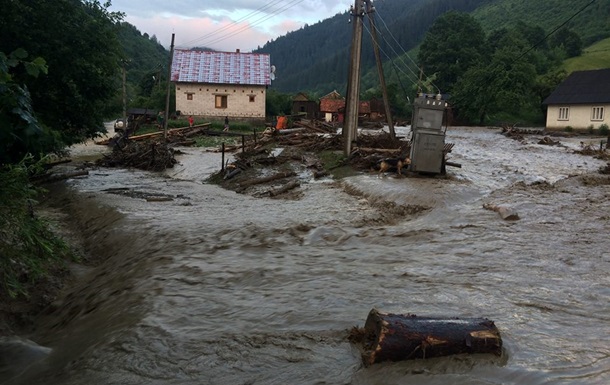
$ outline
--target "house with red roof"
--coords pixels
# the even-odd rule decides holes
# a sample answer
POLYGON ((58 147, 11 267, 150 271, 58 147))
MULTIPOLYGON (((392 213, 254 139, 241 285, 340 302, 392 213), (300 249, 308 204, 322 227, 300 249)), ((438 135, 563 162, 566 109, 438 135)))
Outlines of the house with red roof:
POLYGON ((171 81, 175 84, 176 96, 176 109, 183 115, 190 115, 214 118, 225 118, 254 119, 265 118, 265 103, 267 87, 271 84, 271 75, 270 55, 266 54, 242 53, 238 51, 234 52, 222 52, 176 49, 173 56, 171 75, 171 81))
MULTIPOLYGON (((321 114, 323 115, 326 122, 336 121, 340 122, 344 122, 346 99, 339 94, 336 90, 335 90, 330 93, 321 97, 320 99, 319 108, 321 114)), ((359 104, 358 111, 359 117, 370 117, 371 111, 371 106, 369 101, 360 101, 359 104)))

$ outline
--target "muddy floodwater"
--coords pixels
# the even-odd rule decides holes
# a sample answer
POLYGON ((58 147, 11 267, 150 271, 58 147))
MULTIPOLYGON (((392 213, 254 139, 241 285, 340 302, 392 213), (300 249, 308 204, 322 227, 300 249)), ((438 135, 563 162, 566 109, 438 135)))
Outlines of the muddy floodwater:
MULTIPOLYGON (((72 219, 85 236, 88 252, 100 261, 98 266, 77 269, 78 279, 37 323, 35 333, 25 337, 52 350, 46 359, 28 369, 13 383, 70 385, 133 384, 329 385, 458 384, 610 384, 610 179, 596 171, 607 162, 574 153, 582 140, 599 145, 599 138, 559 138, 561 146, 537 145, 540 136, 528 136, 521 142, 504 137, 498 130, 482 128, 449 128, 447 141, 455 144, 449 159, 463 167, 449 168, 447 179, 385 176, 370 172, 340 180, 303 178, 299 196, 288 198, 258 198, 223 189, 204 180, 220 168, 220 154, 185 147, 176 167, 163 174, 117 169, 93 169, 87 178, 70 180, 58 203, 63 213, 72 219), (380 364, 363 368, 359 351, 346 340, 352 326, 362 327, 371 308, 386 312, 448 317, 486 317, 496 322, 504 342, 503 357, 480 355, 380 364), (483 204, 508 206, 518 213, 520 220, 504 221, 496 211, 483 209, 483 204), (145 200, 148 196, 173 198, 145 200)), ((95 150, 75 147, 75 159, 95 150)))

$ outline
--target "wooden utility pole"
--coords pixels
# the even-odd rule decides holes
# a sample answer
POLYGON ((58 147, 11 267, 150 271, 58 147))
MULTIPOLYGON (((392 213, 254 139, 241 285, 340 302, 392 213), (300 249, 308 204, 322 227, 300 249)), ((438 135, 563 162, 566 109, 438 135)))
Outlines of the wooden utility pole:
POLYGON ((390 109, 389 99, 383 69, 383 65, 380 57, 376 25, 375 25, 373 13, 375 12, 375 8, 372 5, 370 0, 365 0, 367 5, 367 15, 369 20, 374 52, 376 59, 377 66, 384 105, 385 113, 390 134, 394 139, 396 136, 390 109))
POLYGON ((360 78, 362 39, 363 18, 364 14, 363 5, 363 0, 356 0, 352 11, 352 18, 354 23, 351 47, 346 102, 344 126, 343 130, 344 148, 344 152, 346 156, 351 155, 352 143, 357 137, 358 118, 359 106, 360 78))
POLYGON ((166 93, 166 101, 164 115, 164 121, 163 125, 164 133, 164 139, 167 143, 167 131, 169 114, 170 94, 171 78, 173 58, 175 34, 172 34, 170 50, 170 56, 168 70, 167 88, 166 93))
POLYGON ((127 100, 126 93, 126 61, 122 59, 122 90, 123 96, 122 94, 123 101, 122 99, 123 105, 123 113, 122 117, 123 117, 124 132, 128 132, 127 129, 128 129, 127 124, 127 111, 126 107, 127 103, 126 98, 127 100))

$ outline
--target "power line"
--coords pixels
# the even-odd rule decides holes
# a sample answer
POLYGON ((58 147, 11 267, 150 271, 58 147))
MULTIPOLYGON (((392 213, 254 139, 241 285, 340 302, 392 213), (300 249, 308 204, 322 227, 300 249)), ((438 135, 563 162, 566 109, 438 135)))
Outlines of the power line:
MULTIPOLYGON (((259 18, 253 21, 252 23, 242 27, 234 31, 207 42, 204 44, 213 44, 222 41, 246 31, 256 26, 261 24, 265 21, 270 19, 299 4, 305 0, 290 0, 288 3, 282 6, 273 12, 259 18)), ((261 12, 253 12, 256 14, 261 12)), ((198 40, 203 40, 199 38, 198 40)), ((249 18, 245 18, 246 20, 249 18)))
POLYGON ((593 0, 587 4, 574 14, 546 35, 538 42, 531 47, 514 60, 513 59, 513 63, 520 59, 541 44, 546 40, 553 34, 558 30, 564 26, 573 19, 594 3, 597 0, 593 0))
POLYGON ((262 6, 242 17, 214 31, 196 38, 190 41, 185 42, 184 45, 194 45, 199 41, 204 40, 210 37, 218 34, 225 30, 229 29, 233 26, 235 26, 247 19, 272 7, 277 4, 282 2, 284 0, 275 0, 266 5, 262 6))
MULTIPOLYGON (((394 41, 400 48, 405 56, 408 58, 415 68, 419 68, 418 64, 414 61, 408 53, 400 43, 394 36, 384 20, 377 11, 379 18, 394 41)), ((399 59, 409 70, 417 79, 418 75, 413 72, 408 64, 402 59, 402 55, 397 52, 393 50, 395 54, 399 59)), ((429 76, 425 74, 423 70, 420 71, 427 81, 428 80, 433 87, 440 91, 439 87, 433 82, 429 76)), ((386 41, 386 44, 391 45, 390 43, 386 41)))

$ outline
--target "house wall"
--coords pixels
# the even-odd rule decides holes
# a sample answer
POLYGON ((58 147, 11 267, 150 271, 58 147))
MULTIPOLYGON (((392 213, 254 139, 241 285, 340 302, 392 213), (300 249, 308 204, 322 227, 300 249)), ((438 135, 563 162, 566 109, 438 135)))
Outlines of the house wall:
POLYGON ((180 111, 182 115, 188 115, 212 117, 255 118, 265 118, 266 98, 266 86, 244 85, 216 84, 198 83, 176 83, 176 110, 180 111), (226 108, 216 108, 216 95, 223 95, 227 97, 227 103, 226 108), (187 99, 190 94, 193 100, 187 99))
POLYGON ((586 129, 592 125, 594 129, 596 129, 603 124, 610 126, 610 104, 602 105, 574 105, 570 106, 566 105, 549 105, 547 110, 546 127, 548 129, 562 130, 569 126, 575 129, 586 129), (604 107, 604 120, 592 120, 593 107, 604 107), (569 107, 568 120, 559 120, 560 112, 560 107, 569 107))

